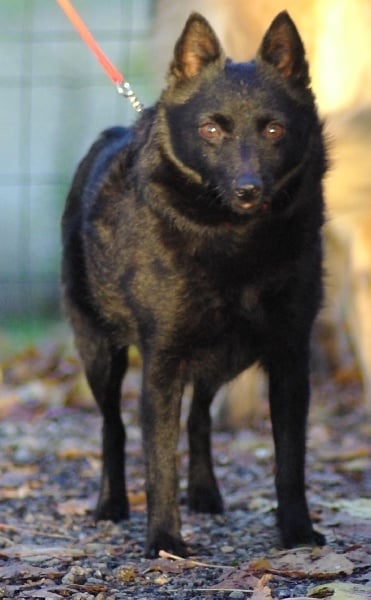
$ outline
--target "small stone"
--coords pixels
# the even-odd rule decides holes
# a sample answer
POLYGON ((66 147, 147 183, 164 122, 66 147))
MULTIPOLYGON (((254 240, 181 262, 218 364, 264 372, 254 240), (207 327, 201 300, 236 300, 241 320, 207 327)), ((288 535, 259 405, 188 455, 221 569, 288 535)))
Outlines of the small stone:
POLYGON ((169 582, 169 577, 165 574, 161 574, 154 579, 154 583, 158 585, 163 585, 169 582))
POLYGON ((81 567, 77 565, 74 565, 62 579, 62 583, 65 584, 84 584, 86 581, 87 574, 85 570, 81 567))
POLYGON ((221 525, 225 525, 226 521, 226 519, 224 515, 215 515, 214 518, 215 523, 221 525))
POLYGON ((98 568, 96 568, 93 574, 93 578, 94 577, 101 580, 102 578, 103 580, 104 576, 102 570, 98 568))
POLYGON ((227 545, 225 545, 220 548, 221 552, 226 553, 231 553, 235 551, 235 548, 233 546, 227 545))
POLYGON ((86 584, 91 585, 102 585, 102 578, 98 578, 91 576, 93 577, 88 577, 86 581, 86 584))
MULTIPOLYGON (((0 534, 0 548, 5 548, 13 545, 13 543, 10 539, 5 536, 1 536, 0 534)), ((0 589, 1 591, 1 587, 0 589)), ((1 599, 1 595, 0 597, 1 599)))
POLYGON ((238 599, 244 599, 245 597, 245 593, 239 590, 235 590, 229 594, 229 598, 237 600, 238 599))
POLYGON ((14 463, 19 464, 26 464, 32 462, 33 458, 33 456, 31 452, 26 448, 20 447, 22 448, 18 448, 14 454, 14 463))
POLYGON ((29 524, 31 525, 35 523, 36 521, 37 520, 35 515, 31 513, 27 513, 24 517, 24 523, 29 524))
POLYGON ((124 583, 128 583, 132 582, 135 578, 135 571, 134 567, 130 566, 123 566, 125 565, 118 567, 116 570, 116 576, 119 581, 124 583))

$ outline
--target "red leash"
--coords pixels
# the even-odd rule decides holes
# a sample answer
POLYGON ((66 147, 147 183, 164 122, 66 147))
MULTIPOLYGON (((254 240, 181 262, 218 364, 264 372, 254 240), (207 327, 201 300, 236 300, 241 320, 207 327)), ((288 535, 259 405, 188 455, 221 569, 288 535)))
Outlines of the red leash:
POLYGON ((107 75, 116 86, 118 93, 128 98, 135 111, 140 112, 143 110, 143 106, 135 94, 129 83, 124 81, 124 77, 120 71, 115 67, 102 50, 85 24, 69 0, 56 0, 59 5, 86 44, 94 54, 107 75))

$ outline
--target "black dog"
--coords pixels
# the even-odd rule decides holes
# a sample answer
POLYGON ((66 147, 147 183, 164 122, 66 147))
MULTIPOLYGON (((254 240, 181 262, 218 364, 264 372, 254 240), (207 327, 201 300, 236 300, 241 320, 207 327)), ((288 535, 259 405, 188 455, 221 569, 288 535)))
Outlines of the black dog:
POLYGON ((127 364, 127 345, 137 344, 143 358, 143 382, 141 404, 148 510, 147 556, 154 556, 161 548, 184 555, 186 549, 180 534, 176 461, 181 396, 186 381, 193 381, 194 393, 188 424, 190 454, 188 500, 191 510, 218 513, 224 509, 213 471, 210 444, 210 403, 217 388, 257 360, 269 375, 269 392, 277 468, 278 519, 284 546, 307 543, 324 544, 324 537, 313 529, 306 502, 304 476, 306 419, 309 399, 309 346, 312 324, 321 301, 321 228, 323 220, 322 179, 326 164, 324 142, 312 92, 302 42, 289 15, 283 11, 272 22, 254 62, 234 63, 225 57, 216 36, 203 16, 192 14, 176 46, 165 89, 157 105, 145 111, 132 129, 114 128, 103 133, 79 167, 69 195, 63 221, 64 260, 63 265, 64 297, 90 386, 103 414, 103 472, 96 518, 115 520, 128 517, 129 509, 125 490, 124 451, 125 433, 120 414, 120 387, 127 364))

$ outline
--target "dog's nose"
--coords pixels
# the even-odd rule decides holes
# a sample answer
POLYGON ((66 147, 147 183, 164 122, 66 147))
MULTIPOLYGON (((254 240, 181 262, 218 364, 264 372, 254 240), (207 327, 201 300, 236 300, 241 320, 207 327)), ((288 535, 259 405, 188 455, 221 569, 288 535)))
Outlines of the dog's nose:
POLYGON ((248 203, 258 201, 261 195, 262 187, 261 181, 259 177, 253 174, 246 174, 237 178, 235 186, 235 193, 239 200, 243 203, 248 203))

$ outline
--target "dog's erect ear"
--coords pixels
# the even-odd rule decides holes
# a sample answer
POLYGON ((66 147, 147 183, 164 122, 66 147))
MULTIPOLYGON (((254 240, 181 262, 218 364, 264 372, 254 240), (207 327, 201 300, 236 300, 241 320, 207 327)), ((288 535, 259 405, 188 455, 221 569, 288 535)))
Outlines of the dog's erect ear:
POLYGON ((224 53, 218 40, 213 30, 206 19, 201 15, 197 13, 192 13, 188 19, 181 35, 176 44, 174 52, 174 57, 170 67, 169 75, 179 81, 189 79, 199 74, 204 67, 213 63, 219 63, 221 67, 225 61, 224 53))
POLYGON ((264 37, 260 48, 258 52, 258 58, 263 60, 274 66, 282 77, 306 86, 309 84, 309 78, 308 65, 306 60, 304 47, 295 25, 287 12, 283 11, 276 16, 264 37))

